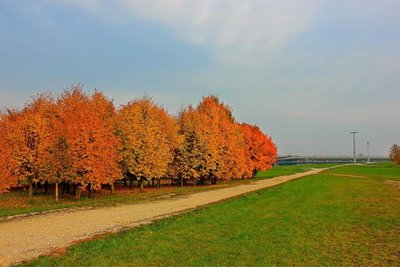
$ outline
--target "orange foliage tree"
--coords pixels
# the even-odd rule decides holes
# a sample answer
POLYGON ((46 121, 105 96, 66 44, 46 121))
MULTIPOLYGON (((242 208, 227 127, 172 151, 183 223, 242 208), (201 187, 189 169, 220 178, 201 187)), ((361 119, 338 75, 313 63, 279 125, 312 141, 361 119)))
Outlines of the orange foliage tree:
POLYGON ((241 178, 242 169, 244 164, 243 158, 241 157, 243 154, 243 145, 241 132, 235 121, 235 119, 230 108, 220 101, 218 97, 212 95, 210 96, 204 97, 197 107, 197 109, 200 114, 201 120, 204 125, 201 129, 201 134, 207 141, 207 156, 205 162, 206 176, 203 178, 207 178, 211 179, 212 183, 216 183, 216 179, 225 180, 239 178, 241 178))
MULTIPOLYGON (((92 94, 86 94, 79 85, 64 92, 57 100, 46 94, 36 96, 20 110, 10 110, 0 115, 0 193, 9 190, 10 186, 29 185, 29 195, 32 195, 34 185, 42 182, 55 184, 55 195, 58 200, 58 183, 63 183, 63 192, 66 184, 74 185, 76 197, 80 197, 81 189, 89 188, 89 197, 91 191, 101 189, 101 185, 110 184, 113 192, 113 184, 123 173, 125 177, 138 180, 142 192, 144 180, 156 179, 159 186, 161 178, 168 176, 180 179, 182 187, 184 180, 192 179, 194 184, 208 179, 213 183, 219 180, 250 178, 258 171, 270 168, 275 161, 277 150, 270 137, 264 135, 258 127, 244 123, 238 125, 230 108, 213 95, 203 97, 197 107, 190 106, 182 110, 177 118, 170 116, 165 109, 154 103, 151 98, 136 99, 123 106, 116 112, 113 103, 100 92, 96 91, 92 94)), ((397 155, 393 147, 391 155, 397 155)))
POLYGON ((141 98, 133 101, 122 107, 119 112, 118 124, 120 134, 122 138, 122 146, 120 150, 122 155, 122 168, 126 176, 129 178, 133 177, 139 181, 140 190, 143 191, 143 183, 145 179, 149 180, 154 178, 158 180, 164 176, 167 172, 167 168, 172 161, 174 156, 174 151, 180 142, 177 132, 177 123, 163 108, 155 104, 151 98, 141 98))
POLYGON ((63 126, 58 145, 58 158, 63 160, 59 165, 59 170, 63 164, 69 164, 72 172, 69 176, 69 182, 78 186, 75 197, 80 198, 81 189, 88 187, 89 195, 92 189, 96 190, 101 188, 101 184, 108 184, 113 185, 114 181, 121 177, 118 161, 120 161, 119 155, 117 150, 120 145, 120 139, 116 136, 114 118, 115 111, 111 101, 109 101, 101 92, 96 92, 90 96, 84 93, 80 86, 76 86, 64 92, 58 101, 61 122, 63 126))
POLYGON ((276 162, 277 149, 275 145, 272 141, 270 137, 266 136, 258 127, 254 125, 250 125, 246 123, 242 123, 240 126, 243 134, 245 159, 244 178, 250 178, 254 176, 258 171, 262 170, 266 170, 272 167, 272 164, 276 162))
POLYGON ((3 131, 5 131, 4 141, 6 142, 2 149, 7 158, 0 161, 5 162, 2 167, 13 181, 22 184, 29 184, 29 195, 32 196, 33 190, 33 184, 38 184, 44 181, 47 183, 51 178, 52 174, 52 165, 51 148, 55 139, 55 130, 53 122, 56 118, 54 99, 51 96, 43 94, 33 98, 33 101, 25 105, 24 109, 20 111, 11 111, 3 119, 3 131))
POLYGON ((19 118, 17 112, 8 110, 8 114, 2 113, 0 119, 0 174, 0 193, 7 192, 11 186, 15 186, 18 181, 18 177, 14 173, 16 165, 13 156, 12 143, 8 142, 13 139, 11 136, 15 127, 15 124, 19 118))

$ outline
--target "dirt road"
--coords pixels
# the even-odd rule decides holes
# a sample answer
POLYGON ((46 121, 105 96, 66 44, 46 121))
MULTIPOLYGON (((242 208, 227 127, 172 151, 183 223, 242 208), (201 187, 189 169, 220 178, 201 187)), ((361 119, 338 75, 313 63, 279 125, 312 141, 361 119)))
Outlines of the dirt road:
POLYGON ((59 248, 64 248, 77 241, 83 240, 105 232, 115 232, 128 227, 133 227, 199 207, 250 192, 273 186, 305 176, 321 172, 324 169, 316 169, 302 173, 256 181, 250 184, 192 194, 181 198, 156 201, 148 203, 116 206, 82 210, 69 210, 65 211, 18 218, 0 223, 0 266, 5 266, 32 259, 41 255, 50 253, 59 248))

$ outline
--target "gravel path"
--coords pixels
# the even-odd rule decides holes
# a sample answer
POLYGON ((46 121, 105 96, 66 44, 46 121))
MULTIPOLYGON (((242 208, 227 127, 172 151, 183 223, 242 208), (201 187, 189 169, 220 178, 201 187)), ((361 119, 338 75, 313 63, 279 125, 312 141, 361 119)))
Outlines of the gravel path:
POLYGON ((80 210, 69 210, 32 216, 17 218, 0 223, 0 266, 8 266, 16 263, 33 259, 41 255, 50 253, 58 249, 67 247, 75 242, 89 238, 102 233, 119 231, 123 229, 149 223, 155 220, 166 217, 212 203, 250 192, 273 186, 302 177, 320 172, 325 169, 315 169, 302 173, 256 181, 250 184, 242 185, 221 189, 192 194, 184 197, 173 199, 154 201, 149 203, 126 205, 80 210))

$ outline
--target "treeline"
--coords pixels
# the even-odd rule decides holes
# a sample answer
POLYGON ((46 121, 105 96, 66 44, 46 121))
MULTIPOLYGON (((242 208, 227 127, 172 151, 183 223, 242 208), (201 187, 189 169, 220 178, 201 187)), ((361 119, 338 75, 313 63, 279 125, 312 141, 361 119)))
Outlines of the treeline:
POLYGON ((165 109, 146 97, 134 100, 116 110, 112 102, 99 91, 88 95, 79 85, 64 91, 60 96, 54 97, 49 94, 42 94, 35 97, 21 109, 9 109, 1 114, 0 127, 0 193, 17 186, 26 187, 32 197, 34 185, 47 184, 55 184, 55 196, 58 200, 59 183, 63 185, 63 193, 66 186, 75 188, 75 197, 80 198, 81 190, 99 190, 107 184, 114 193, 114 182, 122 179, 137 180, 142 191, 144 181, 152 179, 160 186, 160 178, 179 179, 183 185, 184 180, 192 180, 194 184, 208 181, 215 183, 220 180, 251 178, 257 171, 269 169, 275 161, 277 150, 271 138, 262 133, 258 127, 244 123, 237 123, 230 108, 213 95, 204 97, 196 107, 189 106, 181 110, 177 116, 171 116, 165 109))
POLYGON ((391 148, 389 152, 389 156, 390 160, 394 161, 396 164, 400 165, 400 146, 396 144, 394 144, 391 148))

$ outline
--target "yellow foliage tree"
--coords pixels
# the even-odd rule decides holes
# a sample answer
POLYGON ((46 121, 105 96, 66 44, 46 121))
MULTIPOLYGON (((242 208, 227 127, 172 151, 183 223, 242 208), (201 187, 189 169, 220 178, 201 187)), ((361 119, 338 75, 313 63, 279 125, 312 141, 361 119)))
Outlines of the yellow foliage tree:
POLYGON ((174 157, 174 151, 180 142, 177 132, 177 123, 163 108, 155 104, 151 98, 146 98, 137 99, 120 108, 118 121, 119 131, 122 138, 122 146, 120 150, 122 155, 122 166, 126 176, 133 177, 139 181, 140 190, 143 191, 143 183, 145 179, 149 180, 153 178, 159 179, 167 173, 167 169, 174 157))
POLYGON ((182 143, 175 151, 175 157, 171 168, 174 176, 178 177, 181 181, 181 186, 183 186, 183 181, 186 180, 193 179, 193 184, 195 185, 198 179, 207 174, 205 166, 207 161, 208 156, 207 145, 208 141, 205 135, 202 135, 205 131, 206 126, 199 112, 191 106, 181 111, 178 117, 179 127, 179 133, 182 138, 182 143))
POLYGON ((221 180, 225 180, 237 178, 241 178, 242 170, 244 162, 242 157, 243 153, 243 141, 240 129, 236 123, 230 107, 221 102, 218 97, 212 95, 210 96, 204 97, 197 107, 197 109, 200 114, 203 127, 200 128, 200 133, 207 141, 207 154, 205 166, 206 172, 206 178, 211 179, 212 183, 216 183, 217 179, 221 180))

